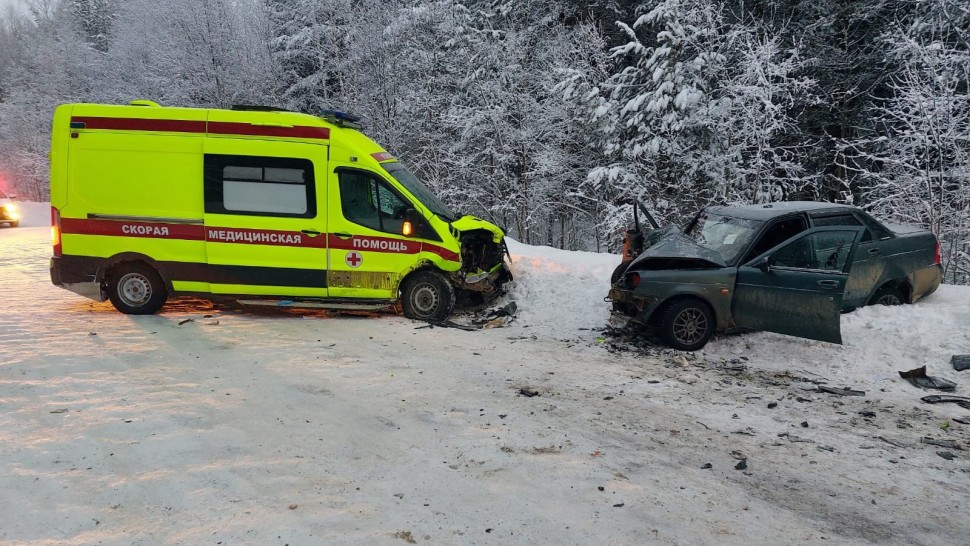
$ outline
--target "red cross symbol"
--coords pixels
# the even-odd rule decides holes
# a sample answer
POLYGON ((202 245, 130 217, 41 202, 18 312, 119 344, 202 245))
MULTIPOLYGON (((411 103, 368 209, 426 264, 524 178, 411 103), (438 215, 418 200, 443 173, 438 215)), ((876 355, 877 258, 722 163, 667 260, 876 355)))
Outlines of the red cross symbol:
POLYGON ((351 251, 346 254, 345 259, 345 263, 352 268, 356 268, 362 263, 363 259, 362 255, 356 251, 351 251))

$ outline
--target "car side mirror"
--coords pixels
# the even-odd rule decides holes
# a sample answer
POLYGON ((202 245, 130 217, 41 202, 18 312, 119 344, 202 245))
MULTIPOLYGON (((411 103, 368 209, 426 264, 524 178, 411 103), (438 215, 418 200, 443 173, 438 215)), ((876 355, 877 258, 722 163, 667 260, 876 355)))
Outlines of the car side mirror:
POLYGON ((770 256, 766 256, 757 262, 756 267, 760 270, 765 273, 769 272, 771 265, 770 256))

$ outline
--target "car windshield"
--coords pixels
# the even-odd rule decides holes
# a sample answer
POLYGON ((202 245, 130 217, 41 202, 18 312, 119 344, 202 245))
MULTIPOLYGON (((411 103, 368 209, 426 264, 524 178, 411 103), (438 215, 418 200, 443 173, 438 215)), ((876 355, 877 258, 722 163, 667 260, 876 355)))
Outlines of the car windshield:
POLYGON ((713 213, 702 212, 686 234, 699 245, 719 253, 726 263, 733 263, 740 255, 748 245, 763 222, 755 220, 736 218, 713 213))
POLYGON ((456 214, 446 205, 423 183, 418 178, 399 162, 383 163, 382 167, 389 173, 413 195, 417 199, 433 213, 445 220, 450 222, 456 219, 456 214))

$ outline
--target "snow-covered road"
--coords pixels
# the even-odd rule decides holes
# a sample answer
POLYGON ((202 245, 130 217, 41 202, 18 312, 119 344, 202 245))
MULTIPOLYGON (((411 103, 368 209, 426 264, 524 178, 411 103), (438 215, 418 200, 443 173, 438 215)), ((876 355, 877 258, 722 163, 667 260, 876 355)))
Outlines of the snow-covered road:
POLYGON ((190 299, 172 302, 156 316, 128 316, 50 285, 47 268, 50 251, 45 204, 26 204, 25 227, 0 230, 0 507, 0 542, 52 544, 625 544, 875 543, 960 544, 970 538, 970 426, 952 420, 970 417, 970 409, 919 402, 926 393, 899 379, 896 372, 926 364, 931 374, 958 381, 957 395, 970 396, 970 371, 955 372, 948 363, 951 354, 970 353, 970 288, 946 286, 918 306, 868 308, 843 316, 844 347, 761 333, 716 338, 703 353, 685 355, 604 335, 608 306, 602 300, 616 257, 513 244, 519 317, 510 327, 473 332, 424 326, 398 316, 352 316, 294 311, 234 309, 190 299), (865 397, 843 397, 813 391, 818 382, 864 390, 865 397), (964 451, 919 443, 923 437, 956 442, 964 451))

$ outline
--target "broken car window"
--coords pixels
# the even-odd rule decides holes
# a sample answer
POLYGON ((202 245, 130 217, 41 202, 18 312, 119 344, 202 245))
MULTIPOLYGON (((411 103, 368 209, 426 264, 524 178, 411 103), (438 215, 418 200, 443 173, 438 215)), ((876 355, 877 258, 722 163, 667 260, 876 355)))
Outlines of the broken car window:
POLYGON ((761 221, 737 218, 704 212, 700 214, 697 220, 686 235, 702 246, 719 253, 727 264, 733 262, 747 246, 758 229, 762 225, 761 221))

